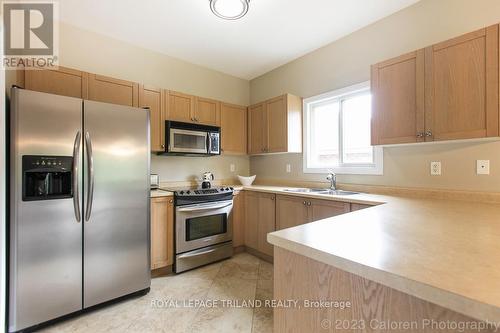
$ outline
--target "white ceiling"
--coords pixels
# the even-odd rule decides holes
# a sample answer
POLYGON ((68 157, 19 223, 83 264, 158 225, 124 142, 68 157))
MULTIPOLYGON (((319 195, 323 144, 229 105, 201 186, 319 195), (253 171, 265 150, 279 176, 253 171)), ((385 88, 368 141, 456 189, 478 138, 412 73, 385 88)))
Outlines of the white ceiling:
POLYGON ((171 56, 245 79, 252 79, 367 25, 419 1, 420 0, 251 0, 249 13, 242 19, 235 21, 226 21, 218 18, 211 13, 208 0, 60 0, 61 21, 171 56))

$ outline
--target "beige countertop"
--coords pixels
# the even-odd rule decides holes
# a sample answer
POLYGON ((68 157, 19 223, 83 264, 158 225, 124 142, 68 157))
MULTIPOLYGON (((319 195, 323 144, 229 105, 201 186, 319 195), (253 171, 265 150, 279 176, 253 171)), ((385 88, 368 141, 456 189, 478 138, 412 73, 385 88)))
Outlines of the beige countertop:
POLYGON ((479 320, 500 321, 500 204, 458 200, 366 194, 338 197, 314 194, 295 194, 283 191, 284 187, 250 186, 243 189, 283 194, 379 205, 365 209, 268 234, 268 241, 274 245, 344 270, 479 320))
POLYGON ((151 198, 162 197, 170 197, 174 195, 174 193, 172 192, 158 189, 156 190, 151 190, 150 193, 151 193, 150 196, 151 198))

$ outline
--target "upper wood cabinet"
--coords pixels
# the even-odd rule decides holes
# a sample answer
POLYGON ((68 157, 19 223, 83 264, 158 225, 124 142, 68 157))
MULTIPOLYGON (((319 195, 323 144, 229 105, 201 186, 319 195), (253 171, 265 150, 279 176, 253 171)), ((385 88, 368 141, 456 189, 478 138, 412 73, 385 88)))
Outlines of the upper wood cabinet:
POLYGON ((350 212, 350 205, 349 203, 326 200, 311 199, 306 197, 298 197, 294 196, 278 195, 276 198, 276 226, 278 230, 288 228, 315 221, 343 214, 350 212))
POLYGON ((372 66, 371 72, 371 87, 373 99, 372 122, 372 145, 385 144, 408 143, 424 141, 424 51, 423 49, 372 66))
POLYGON ((173 232, 174 216, 173 199, 170 197, 151 198, 151 269, 158 269, 173 264, 174 253, 173 232))
POLYGON ((426 48, 418 51, 377 64, 372 66, 372 94, 373 98, 372 137, 372 144, 376 145, 492 137, 499 137, 499 25, 494 25, 426 48))
POLYGON ((145 85, 140 85, 139 90, 139 107, 150 108, 150 133, 151 151, 157 152, 164 151, 165 145, 163 114, 164 104, 163 99, 163 92, 161 89, 145 85))
POLYGON ((426 109, 425 126, 427 134, 426 140, 445 140, 490 137, 499 135, 499 119, 498 114, 499 102, 498 69, 499 63, 498 50, 499 44, 498 25, 494 25, 427 48, 425 52, 425 68, 426 109))
POLYGON ((248 123, 249 143, 249 154, 296 152, 302 152, 302 98, 295 96, 286 94, 249 107, 248 123))
POLYGON ((24 88, 30 90, 54 94, 78 98, 87 99, 88 97, 88 73, 60 66, 58 69, 42 70, 30 70, 20 71, 19 74, 24 76, 24 88))
POLYGON ((194 97, 195 104, 193 116, 193 122, 202 124, 214 126, 220 126, 221 117, 220 102, 215 100, 199 97, 194 97))
POLYGON ((275 209, 276 209, 275 202, 276 195, 274 194, 254 192, 247 192, 245 195, 245 245, 251 248, 255 249, 264 254, 271 256, 273 255, 273 246, 267 242, 267 234, 276 230, 275 209))
POLYGON ((173 91, 168 91, 167 95, 166 112, 166 120, 169 120, 215 126, 220 126, 220 102, 215 100, 194 96, 173 91))
POLYGON ((194 96, 189 95, 173 91, 167 91, 166 116, 166 120, 170 120, 184 122, 193 122, 194 104, 194 96))
POLYGON ((248 108, 248 153, 251 155, 264 153, 266 145, 267 139, 267 120, 265 110, 265 103, 259 103, 248 108))
POLYGON ((245 107, 223 103, 221 103, 221 141, 223 154, 244 155, 247 153, 247 108, 245 107))
POLYGON ((135 107, 138 107, 139 91, 139 87, 138 83, 112 78, 95 74, 89 74, 88 95, 88 99, 101 102, 116 104, 135 107))

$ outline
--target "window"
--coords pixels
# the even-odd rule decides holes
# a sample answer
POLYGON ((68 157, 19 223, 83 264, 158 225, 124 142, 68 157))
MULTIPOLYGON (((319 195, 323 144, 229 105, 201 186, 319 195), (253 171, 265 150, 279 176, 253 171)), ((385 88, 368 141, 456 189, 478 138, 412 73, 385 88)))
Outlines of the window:
POLYGON ((341 174, 383 174, 383 148, 371 146, 371 95, 368 81, 367 82, 304 100, 304 141, 305 145, 304 164, 304 173, 322 173, 332 171, 341 174))

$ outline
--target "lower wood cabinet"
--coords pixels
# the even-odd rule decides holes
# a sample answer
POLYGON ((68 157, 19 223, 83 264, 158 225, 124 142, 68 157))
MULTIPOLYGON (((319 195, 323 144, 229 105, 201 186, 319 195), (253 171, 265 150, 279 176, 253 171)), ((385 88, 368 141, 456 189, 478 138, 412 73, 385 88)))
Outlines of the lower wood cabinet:
POLYGON ((170 197, 159 197, 157 198, 151 198, 151 268, 152 270, 168 266, 173 264, 174 252, 174 244, 173 239, 174 227, 174 212, 173 199, 170 197))
POLYGON ((233 198, 233 208, 232 212, 233 226, 233 247, 245 246, 245 192, 241 191, 235 191, 233 198))
POLYGON ((274 194, 255 192, 245 192, 245 245, 271 257, 273 254, 273 246, 267 242, 267 234, 276 230, 275 215, 276 210, 275 201, 276 195, 274 194))
POLYGON ((278 230, 284 229, 319 220, 343 214, 350 212, 350 205, 349 203, 326 200, 311 199, 306 197, 300 197, 281 195, 276 196, 276 226, 278 230))

